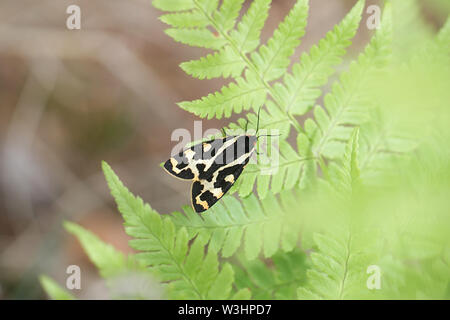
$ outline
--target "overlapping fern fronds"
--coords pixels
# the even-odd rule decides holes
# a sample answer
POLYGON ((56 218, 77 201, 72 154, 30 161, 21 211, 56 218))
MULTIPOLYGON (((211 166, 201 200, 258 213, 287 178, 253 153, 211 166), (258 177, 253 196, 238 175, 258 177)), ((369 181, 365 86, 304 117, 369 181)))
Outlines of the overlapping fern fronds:
MULTIPOLYGON (((210 248, 205 255, 205 247, 208 239, 202 235, 198 235, 189 247, 188 243, 190 239, 186 228, 176 229, 172 220, 168 217, 163 218, 147 204, 143 203, 141 199, 132 195, 123 185, 108 165, 104 163, 103 167, 108 184, 125 221, 125 231, 135 239, 130 240, 130 246, 140 252, 136 257, 145 266, 160 280, 166 283, 169 296, 175 299, 187 298, 196 299, 226 299, 230 297, 234 275, 231 265, 225 263, 220 270, 216 252, 210 248)), ((246 291, 236 293, 239 297, 246 296, 246 291)))
POLYGON ((284 251, 290 251, 294 249, 297 243, 299 234, 300 220, 293 207, 296 201, 296 193, 284 193, 280 200, 270 193, 264 200, 260 201, 253 195, 239 201, 230 196, 225 196, 223 200, 211 208, 211 214, 200 217, 189 207, 184 207, 184 213, 177 212, 173 214, 173 221, 176 226, 186 228, 190 238, 200 235, 210 239, 209 248, 215 251, 221 251, 223 257, 230 257, 243 245, 246 258, 250 260, 257 258, 261 251, 265 257, 272 257, 280 248, 284 251))
MULTIPOLYGON (((317 105, 314 109, 315 121, 308 120, 303 129, 294 116, 306 114, 314 105, 322 93, 322 89, 339 64, 358 28, 365 2, 359 0, 344 19, 329 32, 294 64, 290 73, 287 69, 290 63, 290 58, 305 32, 309 1, 299 0, 280 24, 266 44, 259 46, 259 36, 267 16, 270 0, 255 0, 239 22, 236 21, 243 1, 224 1, 219 8, 217 0, 183 0, 183 5, 176 9, 171 3, 153 2, 161 10, 178 12, 162 15, 162 20, 172 26, 167 32, 178 42, 177 33, 191 33, 190 37, 185 35, 182 42, 197 47, 196 33, 216 31, 212 34, 221 45, 216 52, 200 59, 182 63, 181 67, 189 74, 200 79, 232 76, 234 80, 217 92, 194 101, 179 103, 182 108, 204 118, 219 118, 251 109, 255 110, 264 105, 267 111, 261 113, 261 129, 276 130, 281 134, 279 171, 272 177, 259 173, 267 169, 258 164, 243 173, 241 181, 233 190, 238 190, 241 196, 248 196, 256 182, 260 197, 264 198, 267 189, 275 193, 301 185, 306 165, 310 165, 304 160, 314 156, 317 162, 320 157, 339 158, 352 129, 349 125, 357 126, 363 122, 368 105, 361 90, 372 69, 376 69, 383 65, 389 54, 388 50, 391 36, 390 11, 385 14, 386 20, 358 61, 352 64, 349 71, 341 76, 340 81, 334 84, 332 92, 325 97, 325 109, 317 105), (186 15, 203 16, 203 23, 192 27, 174 23, 172 18, 186 15), (288 137, 292 125, 302 136, 297 139, 306 143, 297 144, 300 148, 295 152, 283 140, 288 137)), ((247 118, 230 125, 230 129, 242 128, 247 124, 256 127, 256 114, 248 113, 247 118)))

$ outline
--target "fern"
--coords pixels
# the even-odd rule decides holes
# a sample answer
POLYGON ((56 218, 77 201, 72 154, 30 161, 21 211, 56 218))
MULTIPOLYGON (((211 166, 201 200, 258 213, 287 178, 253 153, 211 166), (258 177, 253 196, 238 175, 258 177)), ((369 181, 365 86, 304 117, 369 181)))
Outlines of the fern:
POLYGON ((389 45, 391 37, 391 14, 390 7, 388 4, 385 10, 382 25, 365 50, 358 58, 357 62, 353 62, 350 66, 348 71, 342 74, 339 81, 333 85, 331 93, 327 94, 324 99, 324 104, 325 108, 317 105, 314 109, 314 117, 315 121, 308 119, 305 123, 305 132, 312 141, 312 151, 315 156, 335 159, 341 157, 344 149, 345 143, 349 138, 352 131, 351 126, 356 126, 364 123, 367 119, 368 107, 371 103, 363 93, 363 89, 368 77, 379 67, 385 65, 386 61, 389 57, 389 45))
POLYGON ((272 257, 273 266, 269 266, 261 260, 248 261, 244 259, 240 259, 240 265, 234 265, 236 277, 236 284, 237 288, 250 288, 254 299, 282 299, 280 300, 292 299, 296 294, 297 287, 304 284, 306 276, 307 261, 304 253, 297 249, 288 253, 278 253, 272 257))
POLYGON ((344 154, 340 165, 334 163, 330 163, 327 173, 329 179, 334 188, 344 195, 351 195, 355 189, 357 189, 360 182, 360 170, 358 161, 359 135, 359 130, 356 128, 353 132, 351 137, 346 146, 344 154))
POLYGON ((275 31, 272 37, 268 41, 267 45, 263 45, 257 52, 252 53, 251 58, 256 68, 256 72, 260 75, 263 81, 269 81, 277 79, 282 76, 290 63, 289 57, 293 54, 295 49, 300 43, 299 39, 303 36, 306 25, 306 20, 308 12, 308 2, 305 0, 299 0, 294 6, 283 22, 279 26, 275 31))
POLYGON ((211 248, 204 254, 207 238, 201 235, 196 238, 190 247, 187 229, 183 228, 176 230, 173 222, 168 218, 163 218, 148 205, 145 205, 141 199, 133 196, 123 185, 108 165, 104 162, 103 167, 108 184, 122 214, 125 222, 125 231, 135 239, 130 240, 131 247, 141 252, 136 255, 142 264, 149 268, 153 274, 166 283, 169 297, 176 299, 188 298, 193 299, 225 299, 230 297, 234 275, 232 268, 229 264, 224 264, 220 270, 217 255, 211 248))
POLYGON ((209 120, 214 117, 220 118, 223 116, 227 117, 231 116, 232 111, 239 112, 253 108, 254 110, 258 110, 264 102, 266 97, 266 92, 264 86, 259 84, 257 79, 247 73, 246 79, 242 78, 237 78, 236 83, 232 83, 222 88, 221 91, 214 94, 210 94, 202 99, 191 102, 185 102, 179 103, 179 106, 184 109, 192 112, 201 117, 208 117, 209 120))
MULTIPOLYGON (((124 220, 126 233, 133 238, 128 244, 139 253, 126 256, 75 223, 65 222, 64 227, 78 238, 87 254, 111 288, 114 279, 130 272, 137 272, 159 282, 169 299, 274 299, 449 298, 448 205, 448 152, 443 148, 450 135, 443 124, 448 117, 442 88, 450 81, 446 73, 449 67, 450 18, 435 37, 421 19, 416 1, 386 3, 381 24, 362 53, 339 74, 329 90, 325 87, 340 65, 360 24, 365 2, 358 1, 341 22, 297 61, 290 59, 305 33, 309 7, 308 0, 298 0, 264 45, 260 43, 261 32, 269 13, 271 0, 254 0, 240 19, 244 0, 154 0, 153 5, 164 12, 159 19, 170 27, 165 32, 177 42, 212 50, 203 57, 182 63, 180 67, 188 74, 198 79, 229 78, 230 82, 217 91, 197 100, 180 102, 180 107, 203 118, 223 118, 248 111, 235 122, 227 125, 228 130, 239 133, 247 126, 254 130, 258 121, 255 111, 261 109, 259 130, 276 130, 281 134, 274 149, 269 139, 267 152, 279 159, 278 163, 267 161, 266 151, 258 156, 260 161, 248 165, 229 193, 204 214, 198 215, 187 205, 179 212, 161 215, 129 191, 105 162, 103 168, 107 182, 124 220), (422 120, 419 130, 403 127, 405 115, 398 105, 420 105, 413 110, 420 116, 431 113, 411 96, 391 99, 388 84, 402 83, 408 74, 438 76, 431 90, 420 84, 411 87, 421 92, 426 106, 441 117, 434 128, 422 120), (383 268, 383 289, 372 291, 366 287, 367 267, 373 263, 383 268), (412 6, 405 16, 393 20, 393 12, 404 9, 405 5, 412 6), (301 124, 296 116, 304 115, 308 118, 301 124), (428 212, 431 202, 436 212, 428 212), (417 33, 408 31, 409 23, 417 33)), ((43 276, 40 282, 52 299, 74 299, 48 277, 43 276)), ((260 141, 258 151, 265 149, 260 141)))
POLYGON ((314 235, 314 240, 319 250, 311 254, 312 268, 307 271, 307 283, 304 287, 300 287, 297 292, 299 299, 347 299, 362 298, 367 295, 368 291, 365 285, 366 273, 366 269, 370 262, 372 253, 368 244, 368 236, 360 233, 353 233, 347 230, 336 230, 325 235, 318 233, 314 235))
POLYGON ((398 158, 404 157, 408 155, 416 148, 418 144, 416 139, 397 128, 386 119, 383 120, 377 119, 377 115, 371 115, 375 120, 367 124, 361 128, 361 134, 360 145, 361 151, 358 157, 361 173, 361 180, 366 184, 376 185, 380 172, 384 171, 398 158))
MULTIPOLYGON (((237 21, 232 22, 237 16, 236 12, 240 9, 242 2, 235 2, 234 11, 230 13, 226 29, 222 20, 230 4, 225 1, 219 9, 214 1, 193 1, 193 13, 201 12, 216 31, 218 40, 227 42, 218 51, 197 60, 182 63, 181 67, 189 74, 200 79, 219 77, 232 77, 236 80, 223 87, 220 91, 197 100, 179 103, 180 107, 201 117, 210 118, 230 117, 233 112, 237 113, 250 110, 256 111, 265 104, 267 111, 261 114, 261 128, 271 130, 280 130, 282 140, 289 135, 291 124, 299 133, 304 131, 293 116, 305 114, 321 95, 320 87, 324 85, 333 73, 333 67, 338 65, 357 30, 361 17, 364 1, 359 1, 343 20, 316 45, 312 47, 309 54, 303 54, 300 63, 294 64, 292 74, 286 73, 290 58, 304 33, 308 11, 308 2, 303 0, 297 2, 266 44, 259 47, 259 35, 266 19, 270 1, 262 0, 255 0, 234 30, 237 21), (279 78, 284 74, 283 82, 269 83, 279 78), (209 9, 204 9, 207 4, 209 9)), ((302 183, 302 174, 298 174, 304 167, 303 158, 296 155, 297 161, 293 158, 285 161, 294 172, 294 179, 287 181, 287 190, 302 183)), ((286 166, 282 163, 280 175, 272 183, 275 193, 281 191, 278 185, 283 185, 286 166)), ((259 178, 259 190, 263 190, 266 185, 270 184, 270 177, 259 178)), ((241 120, 236 124, 229 125, 233 129, 245 127, 246 120, 241 120)), ((251 191, 247 183, 241 183, 245 188, 240 193, 241 197, 251 191)), ((250 113, 247 118, 251 125, 256 125, 255 115, 250 113)), ((252 171, 247 174, 247 181, 255 181, 256 174, 252 171)), ((185 36, 182 42, 197 46, 196 42, 185 36)), ((195 31, 210 32, 206 28, 198 27, 195 31)), ((194 31, 180 26, 179 32, 194 31)), ((299 154, 309 154, 309 150, 299 150, 299 154)), ((264 169, 257 166, 253 171, 264 169)), ((371 55, 378 58, 376 51, 371 55)), ((288 151, 288 147, 284 146, 284 151, 288 151)), ((376 43, 382 43, 384 38, 376 43)), ((366 61, 367 66, 372 61, 366 61)))
POLYGON ((142 269, 133 256, 126 257, 124 254, 118 251, 110 245, 105 243, 92 233, 78 225, 70 222, 65 222, 64 226, 66 230, 76 236, 80 242, 84 250, 90 259, 98 269, 102 277, 107 278, 113 277, 129 271, 142 269))
POLYGON ((282 99, 282 104, 287 112, 297 115, 305 114, 309 109, 321 95, 320 87, 327 83, 328 78, 333 74, 333 67, 337 65, 341 62, 341 57, 346 53, 345 49, 351 44, 351 40, 355 34, 359 24, 364 3, 359 1, 340 24, 335 26, 333 30, 327 33, 327 35, 311 48, 309 53, 303 53, 299 63, 294 64, 292 70, 292 74, 287 73, 284 77, 284 85, 279 83, 275 90, 282 99))
POLYGON ((41 285, 45 291, 52 300, 75 300, 75 297, 68 292, 64 289, 59 286, 59 284, 52 279, 44 275, 43 275, 39 277, 39 278, 41 285))
POLYGON ((250 260, 255 259, 262 250, 265 257, 272 257, 280 248, 286 251, 292 251, 297 242, 299 231, 299 220, 293 213, 288 211, 295 202, 295 194, 285 194, 280 202, 270 193, 262 202, 258 201, 256 197, 251 195, 240 202, 233 197, 225 196, 223 200, 210 209, 212 214, 200 217, 189 207, 184 207, 184 213, 177 212, 173 213, 173 222, 177 227, 186 228, 190 239, 200 235, 209 240, 209 248, 215 251, 220 251, 225 258, 233 255, 243 242, 246 257, 250 260))
POLYGON ((236 78, 241 75, 245 65, 240 58, 229 46, 227 46, 218 52, 208 55, 197 60, 182 63, 180 66, 186 73, 194 77, 201 79, 205 78, 210 79, 220 77, 225 77, 223 78, 232 77, 236 78))
POLYGON ((311 174, 313 170, 311 166, 314 160, 308 152, 304 154, 305 150, 309 150, 309 140, 305 139, 303 135, 298 135, 297 140, 297 147, 298 151, 296 151, 285 141, 280 141, 279 145, 273 151, 277 155, 273 157, 280 159, 275 162, 269 162, 268 165, 254 164, 249 164, 242 176, 236 183, 236 189, 238 189, 240 197, 245 197, 253 192, 253 187, 256 180, 256 189, 260 198, 264 200, 270 189, 272 193, 278 193, 284 190, 289 190, 304 184, 311 179, 311 174))

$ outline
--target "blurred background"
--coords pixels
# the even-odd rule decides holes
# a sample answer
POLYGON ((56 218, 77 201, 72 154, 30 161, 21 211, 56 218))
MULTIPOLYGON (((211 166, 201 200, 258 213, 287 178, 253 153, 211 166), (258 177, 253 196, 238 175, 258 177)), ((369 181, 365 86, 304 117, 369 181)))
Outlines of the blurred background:
MULTIPOLYGON (((189 77, 178 66, 181 62, 205 55, 207 50, 192 48, 176 43, 164 33, 165 25, 158 20, 159 12, 151 6, 151 0, 19 0, 1 0, 0 5, 0 299, 40 299, 46 298, 36 278, 42 272, 65 284, 67 265, 78 264, 82 271, 82 289, 75 295, 88 299, 108 297, 103 283, 74 238, 62 230, 61 222, 66 219, 78 222, 124 252, 129 252, 121 218, 109 193, 100 166, 101 159, 107 161, 133 193, 140 196, 161 214, 174 211, 189 202, 189 185, 167 175, 158 165, 168 158, 175 143, 170 140, 172 131, 177 128, 193 129, 193 121, 199 119, 177 107, 176 102, 195 99, 219 88, 229 80, 197 80, 189 77), (81 7, 81 30, 67 30, 66 25, 66 9, 71 3, 81 7)), ((310 2, 310 15, 306 34, 296 55, 307 49, 343 18, 356 1, 352 0, 315 0, 310 2)), ((448 1, 429 0, 421 1, 423 14, 431 29, 437 30, 443 23, 448 13, 448 1)), ((292 7, 294 0, 274 0, 263 34, 263 42, 292 7)), ((371 33, 365 26, 366 13, 361 28, 346 58, 351 59, 365 46, 371 33)), ((229 119, 203 121, 203 129, 220 128, 228 123, 229 119)), ((367 1, 368 6, 379 1, 367 1)))

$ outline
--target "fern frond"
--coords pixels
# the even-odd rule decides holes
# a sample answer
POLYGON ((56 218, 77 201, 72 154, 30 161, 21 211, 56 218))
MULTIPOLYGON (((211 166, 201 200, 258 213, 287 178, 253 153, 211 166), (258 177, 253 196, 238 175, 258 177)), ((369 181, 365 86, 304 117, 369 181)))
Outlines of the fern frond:
POLYGON ((284 85, 280 83, 276 84, 275 89, 280 97, 285 110, 295 115, 302 115, 307 112, 321 94, 320 87, 327 83, 328 79, 334 72, 333 67, 337 65, 341 62, 341 58, 346 52, 346 48, 351 44, 351 40, 355 35, 359 25, 364 5, 364 1, 359 1, 347 15, 340 24, 335 26, 333 30, 329 31, 325 37, 319 41, 318 45, 315 45, 311 48, 309 53, 303 53, 299 63, 294 64, 292 70, 292 74, 288 73, 284 76, 284 85))
POLYGON ((102 241, 94 234, 80 226, 74 223, 66 221, 64 224, 64 228, 70 233, 76 236, 91 261, 98 269, 102 278, 110 278, 124 273, 130 270, 142 270, 142 268, 133 256, 126 257, 123 253, 117 250, 112 246, 102 241))
POLYGON ((166 11, 171 12, 183 11, 193 9, 195 6, 192 0, 155 0, 151 3, 155 8, 166 11))
POLYGON ((210 249, 221 253, 223 257, 231 257, 243 243, 246 257, 250 260, 255 259, 262 250, 265 257, 269 257, 276 253, 279 248, 285 251, 290 251, 295 247, 298 237, 299 219, 295 219, 295 212, 288 213, 290 203, 295 202, 295 195, 287 192, 279 202, 272 194, 268 194, 264 200, 260 201, 253 195, 239 201, 234 197, 226 196, 209 211, 208 215, 199 216, 188 206, 183 208, 183 213, 177 212, 173 213, 172 218, 175 225, 186 228, 191 239, 200 234, 210 239, 209 244, 210 249))
POLYGON ((249 164, 236 183, 236 188, 239 189, 239 196, 245 197, 252 193, 254 184, 256 183, 258 195, 261 199, 265 198, 269 191, 276 194, 284 190, 290 190, 297 186, 306 176, 305 166, 308 161, 314 161, 304 152, 308 146, 304 145, 305 140, 299 135, 297 139, 297 145, 298 151, 295 151, 287 141, 280 140, 277 150, 271 150, 277 155, 272 155, 264 160, 259 157, 259 161, 263 161, 268 164, 249 164))
POLYGON ((180 107, 199 116, 199 117, 211 119, 215 117, 219 119, 223 116, 230 117, 232 112, 240 113, 243 110, 247 110, 251 108, 258 110, 260 106, 262 106, 265 101, 266 95, 265 87, 260 84, 257 79, 248 72, 246 74, 246 79, 242 78, 238 78, 235 83, 231 83, 227 86, 224 86, 220 91, 197 100, 189 102, 189 101, 178 103, 180 107))
POLYGON ((394 57, 401 63, 409 60, 413 55, 417 48, 417 44, 426 42, 433 35, 430 26, 425 21, 421 13, 421 9, 418 0, 405 0, 403 1, 392 1, 392 6, 393 14, 396 18, 393 24, 393 34, 394 40, 392 45, 393 47, 394 57))
POLYGON ((333 84, 331 93, 326 95, 324 101, 325 109, 320 106, 316 106, 314 110, 314 116, 315 122, 308 119, 305 123, 305 130, 313 145, 313 154, 317 157, 324 156, 328 158, 340 158, 344 150, 345 143, 349 138, 352 131, 351 126, 355 126, 359 125, 367 120, 368 107, 372 104, 364 93, 364 85, 377 70, 386 64, 390 56, 390 52, 389 45, 391 41, 391 14, 390 5, 386 5, 383 17, 382 26, 377 31, 364 51, 358 58, 357 62, 353 62, 350 66, 349 70, 341 75, 339 82, 333 84))
POLYGON ((235 25, 237 18, 245 0, 223 0, 222 4, 219 10, 215 16, 218 26, 221 30, 227 31, 233 29, 235 25))
POLYGON ((250 52, 256 49, 260 42, 260 37, 261 31, 263 27, 268 16, 268 11, 270 7, 271 0, 256 0, 251 3, 251 5, 249 9, 237 26, 237 29, 232 31, 230 35, 234 42, 235 42, 239 52, 246 53, 250 52))
POLYGON ((203 28, 209 25, 210 23, 199 10, 193 10, 186 12, 181 12, 166 14, 160 16, 160 20, 165 23, 173 27, 178 28, 203 28))
MULTIPOLYGON (((280 134, 280 139, 285 140, 289 136, 290 130, 290 120, 286 113, 275 107, 272 100, 266 100, 267 111, 261 108, 260 117, 259 130, 267 130, 269 134, 280 134)), ((249 131, 251 129, 256 130, 257 124, 257 117, 256 113, 248 113, 245 118, 241 118, 235 123, 230 123, 228 127, 230 130, 235 131, 244 130, 246 126, 249 131)))
POLYGON ((307 283, 304 287, 300 287, 297 292, 299 299, 360 299, 367 295, 369 291, 366 286, 365 280, 367 276, 366 269, 370 264, 372 254, 375 250, 369 250, 370 237, 374 234, 352 233, 348 231, 341 230, 323 234, 315 233, 314 239, 319 251, 311 253, 312 266, 307 272, 307 283))
POLYGON ((347 196, 351 196, 354 190, 360 182, 360 171, 358 162, 359 150, 358 152, 359 144, 359 129, 355 128, 349 140, 346 145, 343 157, 339 165, 335 162, 331 162, 328 169, 328 173, 329 179, 334 188, 341 194, 347 196))
POLYGON ((309 6, 307 0, 298 0, 285 19, 274 32, 273 36, 268 41, 267 45, 263 45, 258 52, 254 52, 251 56, 253 61, 259 72, 264 80, 269 81, 274 80, 282 76, 290 63, 290 57, 294 52, 295 48, 300 44, 300 38, 304 35, 307 19, 309 6))
POLYGON ((135 238, 129 241, 130 246, 140 252, 135 256, 155 275, 162 281, 166 283, 168 294, 173 299, 225 299, 230 297, 234 275, 232 268, 229 264, 224 264, 220 270, 217 254, 210 248, 205 255, 205 246, 208 238, 198 234, 190 247, 188 234, 185 228, 175 229, 175 226, 170 218, 163 218, 147 204, 143 203, 142 199, 131 194, 106 163, 103 163, 103 169, 109 186, 125 221, 126 233, 135 238))
POLYGON ((391 125, 387 119, 381 120, 375 119, 362 127, 361 132, 360 150, 358 161, 360 165, 361 179, 364 184, 372 185, 377 184, 377 177, 383 172, 390 168, 395 159, 398 159, 412 152, 418 145, 417 140, 407 135, 401 130, 397 129, 391 125))
POLYGON ((297 287, 303 284, 305 280, 307 267, 306 254, 297 249, 287 253, 277 253, 271 259, 274 265, 270 267, 261 260, 256 260, 248 261, 244 259, 240 259, 240 266, 234 263, 233 268, 236 275, 236 288, 250 288, 254 299, 263 300, 279 299, 284 300, 292 299, 296 294, 297 287))
POLYGON ((39 278, 40 283, 44 290, 46 292, 50 299, 55 300, 75 300, 75 297, 68 292, 64 289, 55 281, 49 277, 42 274, 39 278))
POLYGON ((165 33, 171 37, 176 41, 185 44, 196 47, 200 47, 209 49, 213 49, 217 50, 222 48, 226 44, 226 40, 214 34, 208 29, 201 29, 179 28, 170 28, 165 30, 165 33))
POLYGON ((206 56, 199 59, 181 63, 180 66, 187 74, 199 79, 209 79, 221 77, 228 78, 226 77, 231 77, 235 78, 240 76, 245 67, 245 65, 240 56, 235 53, 229 46, 225 46, 223 49, 213 54, 209 54, 206 56))

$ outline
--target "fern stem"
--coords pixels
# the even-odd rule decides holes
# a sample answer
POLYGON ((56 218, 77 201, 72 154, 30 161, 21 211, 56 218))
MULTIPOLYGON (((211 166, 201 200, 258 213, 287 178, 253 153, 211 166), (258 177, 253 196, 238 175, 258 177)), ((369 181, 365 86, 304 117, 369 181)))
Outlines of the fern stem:
POLYGON ((339 299, 343 299, 344 290, 345 284, 346 278, 347 280, 348 270, 348 266, 350 255, 351 236, 351 234, 349 234, 349 237, 347 243, 347 248, 346 259, 344 267, 344 275, 342 280, 340 283, 339 295, 339 299))

